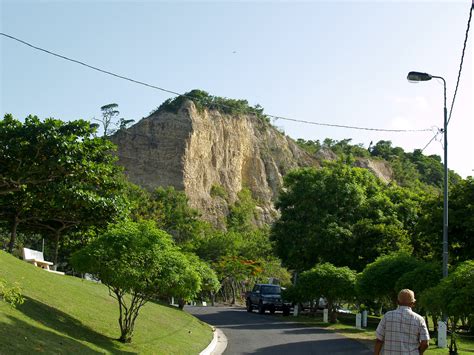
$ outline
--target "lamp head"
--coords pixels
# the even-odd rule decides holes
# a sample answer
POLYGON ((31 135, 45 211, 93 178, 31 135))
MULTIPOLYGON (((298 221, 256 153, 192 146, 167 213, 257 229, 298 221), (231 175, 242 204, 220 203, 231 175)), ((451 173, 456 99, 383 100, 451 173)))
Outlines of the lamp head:
POLYGON ((411 82, 428 81, 432 79, 432 76, 429 74, 420 72, 410 71, 407 76, 407 80, 411 82))

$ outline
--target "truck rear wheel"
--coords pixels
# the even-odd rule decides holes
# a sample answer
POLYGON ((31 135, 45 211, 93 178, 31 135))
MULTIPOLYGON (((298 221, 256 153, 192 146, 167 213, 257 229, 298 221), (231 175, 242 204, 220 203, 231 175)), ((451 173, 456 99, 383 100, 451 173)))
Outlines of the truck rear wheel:
POLYGON ((258 306, 258 313, 260 314, 264 314, 265 312, 265 308, 261 302, 258 306))

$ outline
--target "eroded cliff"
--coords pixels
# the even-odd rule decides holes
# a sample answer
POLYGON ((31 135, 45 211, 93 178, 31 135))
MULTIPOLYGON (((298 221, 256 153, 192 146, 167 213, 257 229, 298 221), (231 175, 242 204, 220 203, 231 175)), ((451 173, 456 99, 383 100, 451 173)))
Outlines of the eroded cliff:
POLYGON ((188 100, 184 102, 176 113, 159 111, 142 120, 127 130, 119 131, 112 139, 118 146, 119 163, 125 167, 126 174, 131 181, 148 189, 153 189, 159 186, 173 186, 177 189, 185 191, 189 199, 191 206, 201 211, 204 217, 219 226, 223 226, 223 221, 228 212, 228 206, 234 203, 238 193, 244 187, 250 189, 254 198, 258 203, 260 216, 256 219, 261 222, 271 222, 275 216, 273 204, 282 185, 282 178, 291 169, 302 166, 317 166, 317 159, 301 149, 289 138, 260 118, 250 114, 234 115, 224 114, 216 110, 198 110, 193 102, 188 100), (226 190, 226 198, 210 193, 216 188, 226 190))

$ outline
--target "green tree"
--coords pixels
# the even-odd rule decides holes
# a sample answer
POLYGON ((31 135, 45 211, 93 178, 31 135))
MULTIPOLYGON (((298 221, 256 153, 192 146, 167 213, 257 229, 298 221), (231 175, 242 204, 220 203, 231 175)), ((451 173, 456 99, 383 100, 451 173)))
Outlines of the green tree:
POLYGON ((367 265, 364 269, 362 273, 358 275, 356 286, 358 297, 363 301, 377 301, 383 304, 396 306, 397 302, 397 297, 396 284, 401 277, 408 272, 420 266, 421 262, 413 257, 405 254, 394 254, 379 257, 377 260, 367 265))
MULTIPOLYGON (((463 261, 474 259, 474 180, 471 176, 466 179, 458 181, 458 183, 451 185, 449 193, 449 205, 448 209, 449 221, 448 227, 449 243, 449 253, 450 263, 454 265, 463 261)), ((441 248, 443 221, 443 198, 442 194, 438 194, 426 199, 423 204, 423 213, 420 217, 416 226, 416 234, 414 240, 414 244, 417 255, 426 259, 433 259, 437 260, 441 259, 442 246, 441 248)))
POLYGON ((82 172, 84 165, 82 167, 83 153, 79 146, 82 144, 82 139, 90 137, 95 130, 89 122, 81 120, 64 122, 50 118, 42 121, 36 116, 29 116, 22 122, 15 119, 8 113, 0 122, 0 171, 0 195, 22 190, 28 187, 45 184, 55 180, 82 172))
POLYGON ((298 277, 296 285, 296 291, 299 296, 297 301, 317 300, 321 297, 325 297, 327 301, 330 314, 330 323, 337 323, 337 306, 344 301, 350 302, 354 300, 355 294, 355 288, 356 272, 346 267, 337 267, 329 263, 316 264, 312 269, 304 272, 298 277))
POLYGON ((31 225, 47 224, 52 225, 44 221, 54 221, 54 230, 60 232, 84 222, 84 218, 79 219, 77 215, 84 211, 83 206, 89 206, 87 213, 81 215, 90 221, 94 219, 99 224, 114 217, 109 207, 106 211, 109 215, 100 215, 100 208, 105 204, 114 207, 117 199, 117 177, 121 171, 115 163, 116 158, 110 153, 114 146, 108 141, 92 137, 95 131, 90 123, 82 120, 67 122, 52 119, 40 120, 35 116, 28 116, 23 123, 15 119, 10 115, 6 115, 4 120, 0 121, 0 137, 9 143, 0 147, 0 183, 5 189, 0 199, 0 219, 7 221, 10 225, 11 231, 9 250, 13 250, 16 238, 16 230, 19 224, 26 221, 31 225))
POLYGON ((451 320, 451 329, 455 332, 455 327, 459 320, 472 330, 474 323, 474 299, 472 296, 474 293, 474 259, 460 263, 453 271, 436 286, 427 290, 422 294, 421 301, 422 305, 433 315, 439 315, 443 313, 449 316, 451 320))
POLYGON ((153 222, 123 222, 113 226, 83 249, 73 255, 71 261, 77 271, 91 273, 97 276, 109 289, 111 295, 119 302, 119 322, 121 333, 119 340, 123 342, 131 342, 135 323, 140 310, 144 304, 150 300, 163 295, 167 296, 177 291, 182 296, 193 294, 199 291, 201 282, 198 273, 192 269, 189 259, 175 247, 170 236, 164 232, 156 228, 153 222))
POLYGON ((410 242, 402 222, 398 218, 395 206, 387 192, 391 187, 387 187, 367 170, 348 166, 340 161, 335 163, 329 163, 319 170, 312 168, 297 169, 289 173, 284 180, 284 188, 276 204, 281 213, 280 219, 275 222, 272 228, 271 238, 274 242, 277 253, 287 267, 300 271, 307 270, 316 263, 329 262, 339 266, 348 266, 359 271, 369 262, 373 261, 379 254, 410 249, 410 242))

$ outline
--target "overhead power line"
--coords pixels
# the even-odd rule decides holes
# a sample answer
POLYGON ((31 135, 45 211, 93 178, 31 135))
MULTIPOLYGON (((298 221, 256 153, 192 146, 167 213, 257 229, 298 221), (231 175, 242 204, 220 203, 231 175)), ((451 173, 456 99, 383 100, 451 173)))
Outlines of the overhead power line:
POLYGON ((472 15, 472 14, 474 7, 474 0, 473 1, 469 12, 469 16, 465 36, 462 53, 460 63, 457 80, 454 93, 448 118, 448 123, 450 121, 455 101, 460 81, 461 74, 463 66, 463 62, 466 48, 470 26, 472 15))
MULTIPOLYGON (((196 98, 171 90, 137 80, 99 68, 81 61, 62 55, 40 47, 34 45, 30 43, 8 34, 0 32, 0 35, 18 42, 34 49, 83 66, 96 71, 138 84, 144 86, 164 92, 177 96, 187 97, 192 100, 197 100, 196 98)), ((375 131, 400 133, 415 132, 424 132, 431 131, 431 129, 390 129, 366 127, 346 125, 310 121, 280 116, 267 114, 265 115, 271 118, 307 124, 330 127, 352 129, 356 130, 375 131)), ((224 108, 231 108, 223 104, 219 105, 224 108)))

